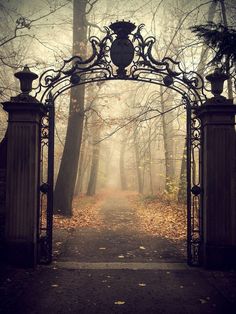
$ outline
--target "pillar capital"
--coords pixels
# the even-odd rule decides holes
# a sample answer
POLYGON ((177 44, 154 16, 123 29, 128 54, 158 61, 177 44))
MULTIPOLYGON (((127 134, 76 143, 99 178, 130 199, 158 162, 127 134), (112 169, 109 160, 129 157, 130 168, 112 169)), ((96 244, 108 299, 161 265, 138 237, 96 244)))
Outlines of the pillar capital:
POLYGON ((41 103, 35 98, 29 95, 19 94, 21 95, 19 95, 15 97, 11 97, 11 101, 3 102, 3 109, 7 112, 9 113, 9 121, 13 116, 15 117, 20 114, 21 115, 25 115, 27 112, 31 114, 31 117, 35 116, 35 114, 41 116, 45 114, 45 108, 42 103, 41 103))
POLYGON ((233 100, 226 99, 225 97, 221 96, 216 96, 218 97, 213 97, 209 99, 201 106, 195 109, 195 111, 198 117, 200 118, 206 115, 208 115, 219 114, 223 116, 226 115, 230 115, 234 116, 236 113, 236 105, 233 104, 233 100))

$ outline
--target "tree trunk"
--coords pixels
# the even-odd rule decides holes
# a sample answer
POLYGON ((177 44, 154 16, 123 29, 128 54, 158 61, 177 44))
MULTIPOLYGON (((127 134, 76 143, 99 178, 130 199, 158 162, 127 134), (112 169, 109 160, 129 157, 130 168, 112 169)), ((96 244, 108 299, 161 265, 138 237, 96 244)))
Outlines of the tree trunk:
POLYGON ((79 164, 78 170, 76 183, 74 192, 74 196, 78 196, 82 191, 83 184, 83 180, 86 168, 85 166, 86 152, 87 141, 84 139, 81 150, 80 149, 79 164))
POLYGON ((90 176, 86 195, 92 196, 95 195, 96 191, 97 178, 99 166, 100 148, 100 143, 97 143, 96 145, 96 141, 99 140, 100 136, 100 128, 98 128, 95 136, 94 137, 94 142, 92 153, 92 158, 90 176))
MULTIPOLYGON (((56 212, 66 216, 72 216, 72 202, 76 179, 81 143, 82 138, 84 115, 84 98, 85 90, 84 85, 71 88, 70 107, 67 131, 64 149, 54 194, 55 205, 54 207, 56 212)), ((85 18, 87 1, 83 0, 76 0, 73 4, 73 55, 79 55, 84 57, 86 54, 87 28, 85 18)))
MULTIPOLYGON (((202 76, 204 76, 204 72, 208 64, 208 60, 207 59, 208 57, 209 47, 204 45, 201 50, 200 60, 197 69, 197 73, 202 76)), ((213 22, 215 14, 216 13, 217 1, 212 1, 209 7, 208 16, 207 21, 213 22)))
POLYGON ((120 152, 120 172, 121 188, 123 190, 127 190, 127 183, 125 170, 124 159, 126 147, 127 141, 127 137, 123 137, 125 138, 122 140, 120 152))
POLYGON ((90 164, 91 154, 90 153, 90 149, 88 141, 88 133, 87 128, 88 128, 87 124, 87 120, 86 118, 85 122, 83 134, 83 138, 81 146, 79 160, 79 164, 77 174, 77 178, 74 192, 74 196, 78 196, 83 190, 83 188, 85 185, 84 178, 85 180, 86 171, 87 171, 90 164))
POLYGON ((97 178, 99 166, 100 145, 101 144, 95 144, 93 147, 93 153, 91 167, 90 177, 88 185, 87 193, 86 194, 90 196, 91 196, 95 195, 96 191, 97 178))
POLYGON ((152 156, 151 139, 151 126, 149 129, 148 147, 148 151, 149 157, 148 155, 149 165, 149 176, 150 194, 153 195, 153 185, 152 168, 152 156))
MULTIPOLYGON (((186 155, 187 151, 186 142, 185 143, 182 160, 181 164, 181 168, 179 186, 178 198, 178 202, 182 203, 186 203, 187 199, 187 192, 186 194, 187 186, 187 175, 186 171, 187 167, 187 162, 186 155)), ((204 72, 206 68, 209 49, 207 46, 203 46, 201 51, 200 60, 197 69, 197 73, 203 77, 204 76, 204 72)), ((209 7, 208 16, 208 21, 213 21, 214 19, 215 14, 217 5, 217 1, 212 1, 212 2, 209 7)))
POLYGON ((143 194, 143 183, 141 167, 140 161, 140 157, 139 148, 138 144, 136 131, 134 131, 134 136, 133 134, 134 142, 134 148, 135 152, 136 166, 137 175, 138 185, 138 192, 141 194, 143 194))
MULTIPOLYGON (((174 158, 174 154, 173 147, 174 149, 173 140, 173 123, 172 114, 171 116, 169 112, 168 114, 164 114, 162 115, 163 137, 164 146, 165 162, 165 178, 166 176, 165 189, 167 193, 169 193, 173 192, 173 188, 175 181, 175 171, 174 158)), ((168 109, 167 101, 163 96, 163 89, 160 85, 161 105, 162 112, 164 112, 168 109)))
POLYGON ((187 171, 186 173, 187 165, 187 144, 185 140, 185 144, 182 158, 181 165, 180 178, 179 185, 178 198, 178 202, 181 203, 186 204, 187 200, 187 171))
MULTIPOLYGON (((224 26, 227 27, 228 27, 227 17, 226 14, 226 10, 224 0, 220 0, 221 9, 222 15, 222 21, 224 26)), ((233 88, 231 76, 227 79, 228 93, 228 97, 229 99, 233 99, 233 88)), ((226 60, 226 73, 230 76, 230 73, 229 60, 226 60)))

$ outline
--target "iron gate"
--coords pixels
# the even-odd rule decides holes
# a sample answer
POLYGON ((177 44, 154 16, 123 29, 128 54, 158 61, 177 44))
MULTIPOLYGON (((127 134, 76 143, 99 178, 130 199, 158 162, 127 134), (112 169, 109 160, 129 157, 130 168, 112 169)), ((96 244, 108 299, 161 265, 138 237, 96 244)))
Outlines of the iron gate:
POLYGON ((187 138, 187 256, 188 264, 192 266, 200 266, 202 263, 202 259, 203 223, 202 219, 203 201, 202 189, 203 191, 202 182, 202 171, 203 167, 202 152, 202 134, 201 121, 196 117, 195 112, 195 107, 189 103, 189 108, 190 109, 186 108, 187 114, 187 126, 186 130, 187 138))
POLYGON ((38 226, 38 262, 46 264, 52 262, 52 240, 53 218, 53 201, 54 179, 54 136, 55 114, 54 103, 53 99, 50 94, 45 104, 45 109, 46 114, 42 118, 41 122, 40 139, 40 146, 41 144, 40 154, 39 177, 40 177, 39 192, 39 203, 38 226))
POLYGON ((36 95, 42 92, 41 101, 45 103, 46 113, 42 119, 41 130, 41 160, 39 169, 41 181, 39 187, 40 200, 39 201, 38 238, 39 247, 38 258, 39 263, 51 263, 52 257, 53 198, 54 156, 54 102, 61 93, 77 85, 112 80, 126 80, 150 83, 170 88, 181 95, 186 109, 187 125, 186 129, 187 139, 187 257, 189 265, 201 265, 202 223, 202 189, 201 185, 202 171, 201 147, 202 141, 200 121, 195 117, 195 109, 205 101, 204 84, 202 77, 195 72, 186 72, 182 70, 179 63, 167 57, 157 61, 152 55, 152 48, 156 40, 152 36, 144 39, 141 34, 143 24, 138 27, 136 32, 132 33, 136 27, 133 23, 121 21, 111 24, 109 28, 105 27, 107 34, 101 41, 96 37, 91 37, 90 41, 93 53, 89 59, 83 60, 77 55, 65 61, 59 70, 49 69, 42 74, 39 80, 39 85, 36 95), (122 41, 124 45, 120 48, 122 41))

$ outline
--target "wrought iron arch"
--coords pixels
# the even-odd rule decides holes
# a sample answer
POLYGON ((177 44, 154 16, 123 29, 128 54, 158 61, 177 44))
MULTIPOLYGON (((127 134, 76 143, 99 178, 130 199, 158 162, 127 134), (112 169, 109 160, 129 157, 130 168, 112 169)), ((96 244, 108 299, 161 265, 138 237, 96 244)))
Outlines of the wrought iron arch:
POLYGON ((201 128, 200 121, 195 117, 194 108, 201 106, 206 99, 204 80, 198 73, 193 71, 187 72, 182 69, 180 62, 168 57, 159 60, 154 57, 154 46, 156 39, 152 36, 144 38, 141 33, 144 23, 137 27, 132 22, 118 21, 105 28, 106 34, 101 40, 94 36, 89 39, 91 46, 91 56, 84 61, 80 56, 74 56, 67 60, 64 60, 62 66, 58 69, 48 69, 40 76, 38 87, 34 90, 36 95, 45 106, 47 112, 42 121, 41 144, 41 164, 40 171, 42 178, 40 186, 41 196, 39 215, 39 228, 38 232, 39 246, 39 262, 50 262, 52 257, 52 230, 53 208, 53 168, 54 136, 54 103, 57 97, 65 91, 79 85, 107 81, 123 80, 141 82, 159 85, 170 88, 180 94, 187 113, 187 218, 187 246, 188 264, 193 265, 199 265, 201 261, 202 226, 202 197, 201 178, 202 174, 201 159, 201 128), (45 156, 45 148, 47 152, 47 167, 43 167, 45 156), (46 176, 42 175, 46 170, 46 176))
POLYGON ((155 37, 151 36, 144 38, 141 33, 144 24, 138 26, 136 32, 130 32, 137 28, 133 23, 121 21, 111 24, 109 28, 105 26, 106 34, 101 40, 95 36, 89 38, 92 51, 91 55, 88 59, 84 60, 79 56, 74 56, 64 61, 60 69, 48 69, 39 77, 39 84, 35 91, 36 98, 42 92, 40 99, 43 103, 47 98, 50 92, 55 98, 66 90, 74 86, 88 83, 105 81, 110 80, 129 80, 141 82, 146 82, 161 85, 168 87, 189 98, 191 102, 201 103, 206 100, 204 80, 198 73, 193 71, 187 72, 182 69, 180 62, 176 61, 169 57, 165 57, 159 61, 153 56, 154 46, 156 42, 155 37))

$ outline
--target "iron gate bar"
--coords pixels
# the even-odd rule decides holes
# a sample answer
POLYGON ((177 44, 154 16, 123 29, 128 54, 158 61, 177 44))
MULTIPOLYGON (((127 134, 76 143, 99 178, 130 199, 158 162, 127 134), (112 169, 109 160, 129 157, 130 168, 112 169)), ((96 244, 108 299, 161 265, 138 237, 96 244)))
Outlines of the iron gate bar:
MULTIPOLYGON (((92 54, 86 61, 77 55, 63 61, 63 65, 58 70, 49 69, 42 73, 39 79, 39 84, 35 91, 35 96, 39 96, 47 109, 46 122, 46 134, 41 133, 41 145, 47 145, 48 152, 47 169, 47 180, 41 184, 41 193, 46 199, 46 222, 39 232, 39 241, 42 249, 39 253, 39 261, 49 263, 52 259, 52 238, 53 216, 53 187, 54 155, 54 103, 57 97, 65 91, 73 87, 84 84, 113 80, 123 80, 149 83, 164 86, 176 91, 182 98, 186 109, 187 159, 187 257, 189 266, 200 265, 201 261, 202 225, 202 194, 201 179, 202 175, 201 144, 201 126, 194 113, 195 109, 203 104, 206 99, 204 81, 202 77, 196 72, 186 72, 181 68, 180 63, 168 57, 156 61, 152 54, 152 48, 156 41, 155 37, 151 36, 143 38, 141 31, 144 25, 136 26, 132 23, 123 21, 111 24, 109 28, 105 26, 106 34, 101 40, 93 35, 89 40, 92 48, 92 54), (120 50, 119 54, 132 54, 132 44, 134 52, 132 61, 127 65, 122 64, 122 57, 115 58, 110 54, 114 53, 117 39, 122 43, 129 40, 129 48, 120 50), (194 165, 195 153, 199 167, 198 173, 195 172, 194 165), (137 29, 136 32, 126 31, 137 29), (116 60, 115 66, 112 60, 116 60)), ((41 197, 40 214, 43 215, 43 205, 41 197)), ((41 167, 45 166, 42 159, 41 167)))
POLYGON ((43 264, 47 264, 51 263, 52 259, 52 243, 53 221, 53 200, 54 178, 54 138, 55 116, 54 102, 51 92, 47 101, 45 105, 46 113, 45 119, 46 117, 46 124, 44 127, 48 130, 45 132, 41 131, 40 150, 42 157, 41 156, 40 168, 43 169, 44 152, 43 149, 46 144, 47 148, 47 176, 44 182, 43 172, 41 175, 40 192, 41 193, 40 202, 39 224, 38 239, 39 246, 38 253, 38 263, 43 264), (46 216, 45 213, 45 208, 46 210, 46 216))
POLYGON ((201 148, 202 144, 202 133, 200 120, 196 118, 195 111, 196 107, 191 105, 188 102, 187 119, 187 192, 187 209, 188 207, 187 216, 187 248, 188 264, 192 266, 197 266, 201 265, 201 256, 202 254, 201 249, 203 237, 202 220, 202 158, 201 154, 202 154, 201 148), (198 158, 197 162, 198 166, 198 173, 195 168, 195 152, 198 158))
POLYGON ((48 156, 48 184, 49 188, 48 195, 48 200, 47 221, 47 237, 49 240, 49 257, 47 262, 50 263, 52 260, 52 243, 53 221, 53 201, 54 179, 54 158, 52 158, 52 156, 54 157, 54 139, 55 117, 55 110, 54 101, 52 96, 50 93, 50 97, 47 106, 48 104, 49 118, 49 135, 48 156))

